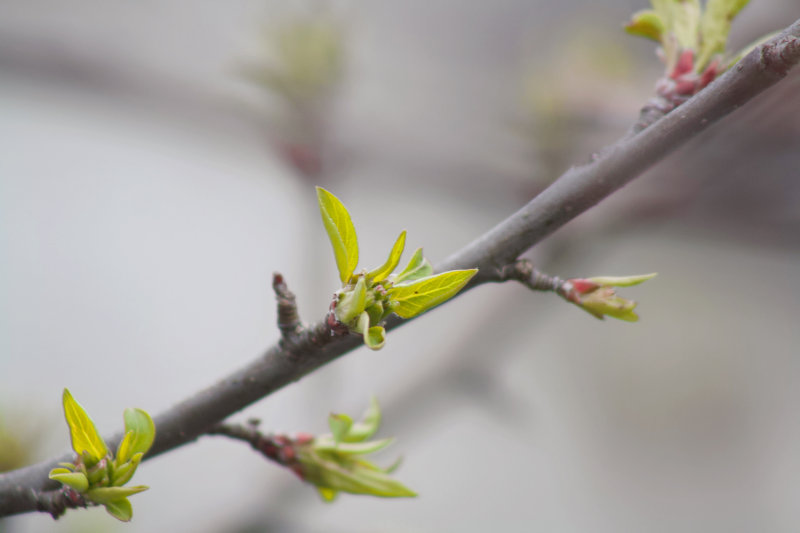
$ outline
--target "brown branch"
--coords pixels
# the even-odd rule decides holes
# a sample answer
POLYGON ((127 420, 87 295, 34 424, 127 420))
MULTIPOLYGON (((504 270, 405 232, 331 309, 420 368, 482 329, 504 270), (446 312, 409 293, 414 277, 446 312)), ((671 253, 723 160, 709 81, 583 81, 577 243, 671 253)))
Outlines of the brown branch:
MULTIPOLYGON (((493 280, 506 266, 514 263, 523 252, 630 181, 713 123, 730 113, 782 79, 800 60, 800 20, 776 38, 757 48, 703 91, 634 137, 624 138, 585 166, 572 168, 524 207, 439 265, 439 270, 479 267, 481 271, 473 278, 470 287, 493 280)), ((314 326, 298 331, 290 348, 279 342, 253 362, 155 417, 158 433, 149 458, 192 441, 232 414, 289 384, 362 344, 359 338, 337 332, 326 319, 314 326)), ((0 475, 0 516, 40 510, 39 492, 57 490, 58 484, 48 479, 47 472, 61 461, 69 461, 71 454, 0 475)), ((400 325, 403 321, 396 317, 387 321, 387 330, 400 325)), ((108 440, 114 445, 120 441, 118 435, 108 440)))

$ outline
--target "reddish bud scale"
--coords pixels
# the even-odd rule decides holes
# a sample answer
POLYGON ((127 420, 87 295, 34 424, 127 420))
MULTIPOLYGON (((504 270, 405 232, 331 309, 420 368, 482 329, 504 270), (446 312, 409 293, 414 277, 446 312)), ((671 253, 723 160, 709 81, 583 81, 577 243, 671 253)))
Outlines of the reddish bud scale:
POLYGON ((280 450, 280 458, 284 463, 288 463, 295 460, 297 455, 293 447, 287 445, 280 450))
POLYGON ((694 52, 690 48, 682 52, 670 76, 672 78, 676 80, 683 75, 691 72, 694 67, 694 52))
POLYGON ((585 294, 592 291, 596 290, 601 286, 596 283, 585 279, 571 279, 566 282, 572 285, 572 289, 570 292, 574 291, 580 294, 585 294))
POLYGON ((311 434, 302 432, 296 434, 295 439, 296 444, 300 445, 304 445, 309 443, 313 441, 315 437, 311 434))

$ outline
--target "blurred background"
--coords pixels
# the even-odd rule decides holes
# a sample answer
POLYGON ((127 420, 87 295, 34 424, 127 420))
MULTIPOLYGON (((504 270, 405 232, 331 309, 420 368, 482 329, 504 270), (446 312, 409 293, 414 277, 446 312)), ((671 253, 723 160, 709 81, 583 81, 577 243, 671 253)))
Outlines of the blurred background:
MULTIPOLYGON (((322 318, 338 282, 332 253, 320 222, 313 187, 322 184, 344 200, 358 229, 364 267, 380 264, 400 229, 408 229, 408 249, 422 246, 435 264, 517 209, 562 172, 626 133, 662 71, 651 43, 624 34, 621 24, 646 1, 595 2, 571 0, 289 2, 273 0, 194 1, 3 0, 0 14, 0 471, 63 453, 70 446, 59 403, 66 385, 107 435, 122 427, 122 409, 135 405, 156 414, 252 359, 278 339, 270 274, 283 272, 308 322, 322 318)), ((133 498, 134 520, 121 525, 100 509, 70 512, 56 522, 44 514, 0 520, 1 532, 420 532, 551 531, 556 532, 797 531, 800 520, 800 356, 800 76, 796 74, 715 126, 529 253, 539 269, 564 277, 660 272, 658 279, 622 293, 641 302, 639 324, 597 320, 552 295, 529 292, 515 284, 481 287, 391 334, 382 352, 357 351, 234 416, 260 418, 265 430, 325 432, 328 412, 360 413, 374 393, 385 409, 382 435, 399 437, 381 459, 406 458, 396 476, 421 496, 395 501, 343 495, 331 506, 287 471, 268 463, 239 443, 209 437, 143 464, 136 479, 152 489, 133 498)), ((800 12, 796 0, 753 0, 733 26, 733 49, 793 22, 800 12)))

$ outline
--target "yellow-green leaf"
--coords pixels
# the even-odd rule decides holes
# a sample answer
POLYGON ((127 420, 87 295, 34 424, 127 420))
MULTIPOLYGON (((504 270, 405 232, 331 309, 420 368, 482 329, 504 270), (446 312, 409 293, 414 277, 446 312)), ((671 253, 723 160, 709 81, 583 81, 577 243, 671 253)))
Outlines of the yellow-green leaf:
POLYGON ((724 53, 732 21, 739 12, 748 4, 749 0, 708 0, 700 23, 701 45, 696 64, 696 71, 701 71, 714 55, 724 53))
POLYGON ((132 506, 130 502, 127 498, 121 498, 121 499, 103 504, 107 512, 112 516, 120 521, 127 522, 131 520, 132 516, 132 506))
POLYGON ((332 502, 337 497, 338 491, 330 488, 318 486, 317 489, 320 495, 325 502, 332 502))
POLYGON ((383 497, 413 497, 417 495, 398 481, 391 478, 383 470, 376 467, 367 461, 356 459, 351 456, 338 456, 334 458, 324 458, 320 457, 315 461, 314 468, 305 470, 307 482, 333 490, 357 494, 366 494, 383 497))
POLYGON ((602 286, 626 287, 640 284, 657 276, 657 273, 649 273, 649 274, 626 276, 606 276, 587 278, 590 281, 602 286))
POLYGON ((119 447, 117 457, 118 464, 128 462, 132 456, 138 453, 146 453, 151 447, 155 437, 156 429, 153 421, 149 414, 143 410, 136 408, 129 408, 124 411, 124 419, 126 431, 126 435, 119 447), (132 435, 129 439, 128 435, 132 435))
POLYGON ((395 243, 386 262, 381 266, 368 273, 367 277, 375 282, 379 282, 385 279, 388 275, 392 273, 398 265, 404 249, 406 237, 406 232, 404 229, 401 233, 395 243))
POLYGON ((392 302, 392 311, 403 318, 410 318, 418 315, 446 301, 459 292, 477 272, 477 269, 469 269, 446 272, 420 279, 406 284, 396 285, 388 291, 392 302))
POLYGON ((64 468, 55 468, 49 474, 49 478, 69 486, 78 492, 81 493, 87 490, 89 486, 89 482, 87 476, 81 472, 72 472, 64 468))
MULTIPOLYGON (((351 322, 363 314, 367 303, 366 281, 363 276, 359 276, 355 286, 351 289, 343 290, 338 300, 335 311, 337 320, 351 326, 351 322)), ((359 333, 364 330, 356 329, 359 333)))
POLYGON ((670 27, 682 49, 688 49, 697 50, 699 35, 700 11, 700 5, 699 0, 674 0, 671 2, 672 18, 672 23, 670 27))
POLYGON ((388 446, 394 442, 395 438, 386 438, 373 441, 357 442, 346 442, 338 441, 331 443, 323 441, 319 441, 315 447, 315 451, 334 451, 338 453, 349 455, 363 455, 376 452, 388 446))
POLYGON ((345 439, 348 442, 360 442, 368 439, 376 433, 379 427, 381 420, 381 412, 377 399, 373 396, 368 407, 361 420, 353 425, 350 429, 345 439))
POLYGON ((350 216, 346 208, 338 198, 328 191, 317 186, 317 196, 323 223, 332 245, 341 281, 346 284, 354 272, 358 262, 358 248, 356 232, 350 216))
POLYGON ((126 498, 130 496, 147 490, 150 487, 144 486, 122 487, 117 486, 115 487, 102 487, 90 489, 85 493, 85 497, 91 501, 100 504, 105 504, 126 498))
POLYGON ((385 329, 380 326, 371 326, 363 334, 364 343, 372 350, 380 350, 385 344, 385 329))
POLYGON ((329 417, 329 426, 334 439, 334 448, 338 442, 343 441, 353 423, 352 418, 345 414, 336 414, 332 413, 329 417))
POLYGON ((423 257, 423 249, 419 248, 415 252, 405 269, 394 279, 394 283, 397 284, 414 280, 429 276, 433 273, 433 266, 423 257))
POLYGON ((659 42, 663 40, 664 24, 660 16, 654 10, 642 10, 633 15, 630 22, 624 27, 625 31, 630 34, 647 38, 659 42))
POLYGON ((140 452, 133 455, 129 461, 114 468, 111 480, 112 485, 117 486, 121 486, 127 483, 133 476, 143 457, 143 453, 140 452))
POLYGON ((66 387, 63 393, 63 406, 66 420, 70 429, 72 448, 78 455, 87 459, 91 464, 85 465, 90 468, 108 454, 107 446, 97 431, 94 424, 85 411, 72 396, 66 387))

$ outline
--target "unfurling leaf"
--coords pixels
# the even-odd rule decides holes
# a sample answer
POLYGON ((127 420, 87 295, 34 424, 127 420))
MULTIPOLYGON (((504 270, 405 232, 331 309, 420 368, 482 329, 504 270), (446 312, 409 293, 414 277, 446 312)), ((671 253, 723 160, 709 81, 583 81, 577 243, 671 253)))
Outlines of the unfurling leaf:
POLYGON ((424 278, 408 283, 394 286, 388 292, 392 302, 392 311, 401 317, 407 319, 418 315, 446 301, 459 292, 476 273, 478 269, 471 269, 446 272, 424 278))
POLYGON ((346 442, 360 442, 368 439, 376 433, 379 427, 381 420, 381 412, 377 399, 373 396, 368 407, 361 420, 353 425, 350 429, 345 439, 346 442))
POLYGON ((394 283, 398 284, 411 281, 429 276, 433 273, 433 267, 423 255, 423 249, 419 248, 415 252, 405 269, 394 279, 394 283))
POLYGON ((406 231, 404 230, 400 234, 393 247, 387 260, 383 265, 368 273, 367 278, 375 282, 379 282, 383 280, 394 271, 398 264, 402 255, 404 249, 406 237, 406 231))
POLYGON ((657 273, 649 273, 649 274, 626 276, 606 276, 587 278, 590 281, 602 286, 626 287, 638 285, 657 276, 657 273))
POLYGON ((317 196, 323 223, 332 245, 341 281, 346 284, 352 275, 358 263, 358 248, 356 232, 350 216, 347 210, 339 199, 331 193, 321 187, 317 187, 317 196))
POLYGON ((132 506, 130 502, 127 498, 122 498, 120 499, 103 504, 107 512, 112 516, 123 522, 127 522, 131 520, 132 516, 132 506))
POLYGON ((332 502, 336 497, 339 491, 325 487, 319 487, 318 485, 317 489, 319 493, 325 502, 332 502))
POLYGON ((344 441, 349 430, 353 423, 352 418, 345 414, 332 414, 329 417, 329 426, 334 440, 334 444, 344 441))
POLYGON ((106 445, 93 423, 85 411, 72 396, 66 387, 63 392, 63 406, 66 420, 70 429, 72 448, 78 455, 84 458, 88 469, 98 462, 109 453, 106 445))
POLYGON ((700 24, 700 30, 702 38, 697 61, 698 70, 707 64, 713 56, 724 52, 731 26, 731 22, 739 12, 748 4, 749 0, 707 0, 700 24))
POLYGON ((72 472, 66 468, 55 468, 49 472, 49 478, 69 486, 78 492, 81 493, 88 489, 89 483, 87 476, 81 472, 72 472))
POLYGON ((85 497, 91 501, 100 504, 107 504, 147 490, 150 487, 144 486, 134 486, 132 487, 103 487, 91 489, 85 493, 85 497))
POLYGON ((137 408, 129 408, 124 411, 124 417, 126 434, 119 446, 115 460, 116 464, 120 465, 128 462, 135 455, 139 453, 145 454, 151 447, 155 437, 155 426, 149 414, 142 410, 137 408))
POLYGON ((140 452, 132 456, 129 461, 120 465, 113 470, 111 484, 115 486, 121 486, 127 483, 132 478, 142 459, 144 454, 140 452))
POLYGON ((347 492, 353 494, 365 494, 382 497, 415 497, 416 493, 407 488, 403 484, 387 475, 385 471, 368 461, 351 456, 341 455, 335 457, 327 457, 325 453, 319 453, 307 466, 305 470, 306 480, 320 487, 324 487, 330 490, 347 492))
POLYGON ((375 350, 381 349, 385 344, 385 329, 381 326, 371 326, 363 334, 364 341, 368 348, 375 350))
POLYGON ((663 40, 664 24, 660 16, 654 10, 642 10, 633 15, 630 22, 624 27, 625 31, 630 34, 647 38, 659 42, 663 40))
POLYGON ((336 441, 328 446, 322 438, 314 447, 317 451, 335 451, 338 453, 348 455, 363 455, 376 452, 388 446, 394 442, 395 438, 385 438, 380 440, 361 442, 346 442, 336 441))
POLYGON ((352 321, 359 317, 364 312, 367 302, 366 281, 363 276, 359 276, 355 286, 352 290, 343 290, 337 303, 335 312, 337 318, 341 323, 350 325, 352 321))

